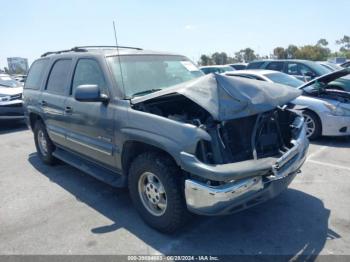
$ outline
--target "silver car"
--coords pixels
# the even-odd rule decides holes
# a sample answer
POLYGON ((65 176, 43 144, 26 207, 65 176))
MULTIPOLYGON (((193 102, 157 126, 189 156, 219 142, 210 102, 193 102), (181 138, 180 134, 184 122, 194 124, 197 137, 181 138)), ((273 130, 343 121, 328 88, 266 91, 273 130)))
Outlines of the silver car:
POLYGON ((334 85, 332 83, 339 81, 340 78, 349 77, 350 73, 350 69, 344 69, 317 78, 305 84, 301 81, 293 77, 283 73, 269 70, 244 70, 226 73, 226 75, 244 77, 264 81, 277 83, 292 86, 303 90, 303 95, 300 96, 293 101, 294 104, 307 107, 303 112, 307 128, 307 137, 310 139, 314 139, 322 135, 325 136, 345 136, 350 135, 350 93, 342 90, 333 89, 334 85))
POLYGON ((21 84, 12 78, 8 75, 4 74, 0 74, 0 120, 8 120, 23 119, 24 117, 22 102, 22 98, 23 88, 21 84))

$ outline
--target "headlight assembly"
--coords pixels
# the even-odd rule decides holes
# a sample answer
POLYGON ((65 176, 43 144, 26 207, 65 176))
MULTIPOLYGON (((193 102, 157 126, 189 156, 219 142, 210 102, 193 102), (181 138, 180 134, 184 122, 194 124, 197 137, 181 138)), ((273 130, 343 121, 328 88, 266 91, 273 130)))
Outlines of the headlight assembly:
POLYGON ((330 113, 335 116, 342 116, 346 115, 345 111, 341 108, 339 106, 335 106, 335 105, 325 102, 323 103, 326 108, 329 109, 330 113))

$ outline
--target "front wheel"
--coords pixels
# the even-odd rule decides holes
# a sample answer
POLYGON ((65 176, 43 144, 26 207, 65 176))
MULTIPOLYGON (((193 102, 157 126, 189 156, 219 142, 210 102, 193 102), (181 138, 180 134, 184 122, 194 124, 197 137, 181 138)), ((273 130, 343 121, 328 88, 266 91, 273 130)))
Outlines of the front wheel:
POLYGON ((304 111, 303 114, 305 120, 306 128, 306 136, 311 140, 318 138, 321 134, 322 131, 320 130, 322 129, 320 120, 316 114, 310 111, 304 111))
POLYGON ((149 152, 140 155, 132 162, 129 173, 129 191, 134 205, 143 219, 152 227, 164 233, 171 233, 179 229, 186 221, 189 214, 186 205, 183 192, 183 182, 180 170, 170 158, 153 152, 149 152))

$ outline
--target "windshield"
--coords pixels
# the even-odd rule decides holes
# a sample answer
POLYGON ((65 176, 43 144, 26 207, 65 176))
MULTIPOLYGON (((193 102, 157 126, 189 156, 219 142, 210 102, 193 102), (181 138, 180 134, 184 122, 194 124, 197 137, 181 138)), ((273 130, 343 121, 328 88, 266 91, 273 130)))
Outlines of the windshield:
POLYGON ((335 64, 329 63, 323 63, 320 65, 322 65, 327 68, 333 71, 337 71, 343 69, 342 67, 335 64))
POLYGON ((320 76, 333 72, 331 71, 334 71, 330 69, 315 62, 311 63, 311 61, 309 65, 308 63, 305 64, 309 66, 320 76))
POLYGON ((301 86, 304 82, 300 80, 286 74, 280 73, 270 73, 264 75, 272 81, 276 83, 287 85, 293 87, 297 87, 301 86))
POLYGON ((13 79, 9 76, 5 75, 1 76, 0 77, 0 87, 19 87, 20 85, 17 81, 13 79))
POLYGON ((120 57, 120 64, 117 56, 106 58, 111 68, 114 77, 119 87, 124 87, 126 98, 130 98, 143 95, 163 89, 202 76, 203 74, 193 63, 182 56, 162 55, 124 55, 120 57), (122 69, 122 76, 121 73, 121 67, 122 69))

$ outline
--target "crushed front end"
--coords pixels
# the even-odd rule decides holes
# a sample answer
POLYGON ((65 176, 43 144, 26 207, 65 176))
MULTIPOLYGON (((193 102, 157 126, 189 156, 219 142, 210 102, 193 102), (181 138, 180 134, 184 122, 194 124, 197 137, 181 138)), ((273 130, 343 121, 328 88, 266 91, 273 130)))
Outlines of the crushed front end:
POLYGON ((235 212, 262 202, 273 197, 285 189, 300 170, 301 166, 305 160, 309 143, 306 137, 303 115, 289 103, 301 94, 299 90, 286 86, 240 78, 232 78, 220 75, 207 75, 175 87, 164 90, 132 100, 133 117, 130 123, 138 128, 157 135, 158 139, 154 144, 159 144, 159 141, 171 141, 163 146, 174 158, 185 175, 184 191, 188 209, 196 214, 215 215, 235 212), (141 115, 144 122, 147 118, 147 126, 137 115, 141 115))
POLYGON ((181 152, 183 167, 190 176, 185 182, 185 195, 188 209, 195 213, 207 215, 215 215, 233 213, 265 201, 275 196, 287 188, 298 172, 305 159, 309 143, 306 137, 303 117, 289 108, 279 108, 264 113, 230 121, 222 122, 206 128, 213 141, 200 141, 195 156, 185 152, 181 152))

